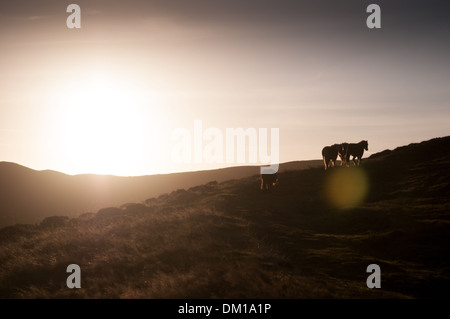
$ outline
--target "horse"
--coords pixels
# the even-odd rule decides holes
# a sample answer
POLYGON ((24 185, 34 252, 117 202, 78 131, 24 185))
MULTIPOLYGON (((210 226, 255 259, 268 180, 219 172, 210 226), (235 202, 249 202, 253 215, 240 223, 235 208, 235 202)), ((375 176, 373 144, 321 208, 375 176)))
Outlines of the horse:
POLYGON ((354 165, 359 166, 364 152, 364 150, 368 151, 368 140, 364 140, 358 143, 344 143, 342 144, 343 148, 343 152, 347 166, 349 166, 350 156, 353 156, 352 161, 354 165))
POLYGON ((341 144, 341 149, 339 154, 341 159, 341 166, 345 166, 344 165, 348 167, 348 163, 346 159, 346 153, 348 149, 349 143, 345 143, 347 142, 341 144))
POLYGON ((278 179, 278 173, 274 173, 272 174, 260 174, 261 184, 261 190, 271 192, 272 188, 277 185, 278 179))
POLYGON ((336 162, 337 156, 339 155, 343 160, 343 148, 342 144, 334 144, 330 146, 325 146, 322 150, 322 155, 324 163, 324 167, 326 171, 329 166, 334 167, 336 162))

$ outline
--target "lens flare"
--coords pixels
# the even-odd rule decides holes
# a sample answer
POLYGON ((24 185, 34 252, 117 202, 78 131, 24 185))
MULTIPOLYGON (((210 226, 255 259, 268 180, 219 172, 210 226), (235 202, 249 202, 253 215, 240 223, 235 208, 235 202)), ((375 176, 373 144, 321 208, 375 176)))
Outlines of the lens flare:
POLYGON ((362 168, 336 168, 327 172, 328 174, 326 181, 326 196, 331 205, 340 209, 346 209, 354 207, 360 204, 365 198, 368 192, 369 186, 368 176, 362 168))

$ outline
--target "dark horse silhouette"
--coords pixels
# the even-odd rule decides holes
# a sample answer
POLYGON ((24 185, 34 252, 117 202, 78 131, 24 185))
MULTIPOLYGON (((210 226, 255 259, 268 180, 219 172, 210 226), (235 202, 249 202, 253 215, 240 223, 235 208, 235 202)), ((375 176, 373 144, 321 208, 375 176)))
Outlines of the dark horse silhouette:
POLYGON ((322 155, 324 163, 324 167, 326 171, 328 167, 334 167, 336 162, 337 157, 339 154, 342 160, 343 156, 343 151, 342 144, 332 144, 334 145, 324 147, 322 150, 322 155))
POLYGON ((278 173, 275 173, 271 174, 260 174, 261 184, 261 190, 270 192, 275 185, 276 187, 276 185, 278 181, 278 173))
POLYGON ((364 150, 368 151, 368 140, 364 140, 358 143, 344 143, 343 142, 342 147, 346 165, 349 166, 350 158, 351 155, 352 157, 352 161, 354 165, 359 166, 364 152, 364 150))

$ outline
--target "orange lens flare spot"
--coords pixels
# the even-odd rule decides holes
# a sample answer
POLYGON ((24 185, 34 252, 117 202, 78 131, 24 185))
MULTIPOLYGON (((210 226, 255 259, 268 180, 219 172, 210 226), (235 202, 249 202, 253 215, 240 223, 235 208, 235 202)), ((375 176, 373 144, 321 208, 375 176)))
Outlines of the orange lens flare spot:
POLYGON ((367 195, 369 187, 369 183, 367 175, 362 168, 337 168, 326 172, 329 174, 326 180, 326 195, 330 204, 339 209, 345 209, 352 208, 362 203, 367 195))

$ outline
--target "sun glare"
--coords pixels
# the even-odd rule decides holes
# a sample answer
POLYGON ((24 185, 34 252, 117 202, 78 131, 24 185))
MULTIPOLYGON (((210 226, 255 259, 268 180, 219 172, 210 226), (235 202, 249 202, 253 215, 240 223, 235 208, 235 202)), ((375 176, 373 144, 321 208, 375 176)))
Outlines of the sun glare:
POLYGON ((80 85, 71 86, 69 92, 61 92, 57 120, 60 126, 57 131, 62 145, 63 156, 66 160, 71 172, 75 174, 85 173, 121 175, 132 175, 136 164, 141 158, 145 140, 144 119, 145 121, 144 102, 141 95, 122 83, 116 82, 106 77, 97 77, 84 82, 80 85))

